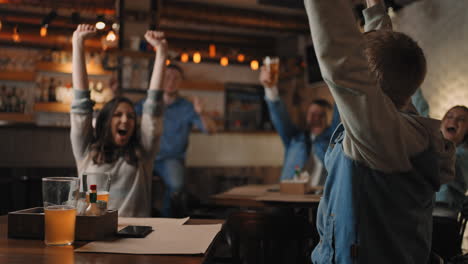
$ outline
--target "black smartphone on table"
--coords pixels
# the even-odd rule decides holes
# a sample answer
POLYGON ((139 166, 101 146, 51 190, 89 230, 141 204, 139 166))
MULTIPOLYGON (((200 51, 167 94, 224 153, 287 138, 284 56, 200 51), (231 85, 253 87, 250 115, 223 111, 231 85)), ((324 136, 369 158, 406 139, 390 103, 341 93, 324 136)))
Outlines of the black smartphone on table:
POLYGON ((131 226, 127 226, 121 230, 117 232, 117 236, 125 238, 143 238, 153 231, 152 227, 150 226, 137 226, 129 225, 131 226))

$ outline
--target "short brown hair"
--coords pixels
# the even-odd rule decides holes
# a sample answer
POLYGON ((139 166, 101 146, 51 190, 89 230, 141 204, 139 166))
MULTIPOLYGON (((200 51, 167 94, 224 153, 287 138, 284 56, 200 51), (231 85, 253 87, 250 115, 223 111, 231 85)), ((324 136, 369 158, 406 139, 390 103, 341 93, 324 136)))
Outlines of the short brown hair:
POLYGON ((379 30, 377 31, 371 31, 365 34, 365 54, 368 60, 370 69, 375 76, 378 84, 387 96, 389 96, 398 109, 403 107, 423 82, 426 74, 426 60, 423 51, 415 41, 405 34, 387 30, 379 30))

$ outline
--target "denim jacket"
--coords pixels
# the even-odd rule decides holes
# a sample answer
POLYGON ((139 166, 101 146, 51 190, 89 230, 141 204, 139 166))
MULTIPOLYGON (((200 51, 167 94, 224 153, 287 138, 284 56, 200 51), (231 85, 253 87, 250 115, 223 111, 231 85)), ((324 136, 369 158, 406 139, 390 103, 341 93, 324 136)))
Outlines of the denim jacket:
MULTIPOLYGON (((274 126, 279 134, 285 147, 285 153, 283 167, 281 176, 281 180, 294 178, 294 174, 295 166, 302 168, 308 160, 312 148, 314 153, 322 163, 331 137, 333 132, 339 124, 339 113, 336 104, 333 111, 332 124, 312 141, 308 132, 300 130, 293 124, 288 113, 285 105, 280 99, 272 100, 265 98, 267 104, 269 109, 270 117, 274 126)), ((324 183, 325 179, 321 179, 320 182, 324 183)), ((325 176, 325 172, 321 174, 325 176)))
POLYGON ((313 250, 312 259, 313 264, 348 263, 376 263, 383 264, 426 263, 430 250, 432 224, 431 220, 434 190, 439 187, 437 154, 430 147, 412 159, 413 170, 405 172, 393 173, 385 173, 372 169, 365 165, 352 159, 345 155, 342 144, 346 133, 343 126, 339 126, 333 137, 325 159, 325 165, 329 174, 325 185, 323 197, 319 206, 317 220, 317 228, 321 239, 319 245, 313 250))
MULTIPOLYGON (((327 264, 334 263, 393 263, 406 264, 427 263, 431 241, 433 198, 441 180, 448 180, 454 176, 454 146, 441 137, 439 121, 402 113, 376 83, 375 78, 369 70, 369 65, 364 52, 364 35, 355 27, 355 19, 348 0, 304 0, 309 22, 312 39, 322 75, 339 107, 342 124, 336 131, 326 155, 325 163, 328 173, 323 196, 318 209, 317 226, 321 241, 312 254, 313 263, 327 264)), ((363 11, 367 26, 370 16, 378 14, 382 19, 369 25, 387 25, 391 23, 382 5, 376 5, 363 11)))

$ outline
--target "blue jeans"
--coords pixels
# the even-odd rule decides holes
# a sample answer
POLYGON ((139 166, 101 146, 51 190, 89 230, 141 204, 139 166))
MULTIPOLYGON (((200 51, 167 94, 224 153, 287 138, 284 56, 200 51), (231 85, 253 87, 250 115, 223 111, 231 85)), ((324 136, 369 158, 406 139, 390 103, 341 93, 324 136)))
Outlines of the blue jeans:
POLYGON ((156 161, 154 169, 155 174, 160 176, 165 186, 165 191, 163 199, 163 206, 161 211, 162 217, 172 217, 172 198, 177 194, 181 193, 184 183, 185 178, 184 171, 185 173, 184 161, 179 159, 165 159, 156 161))

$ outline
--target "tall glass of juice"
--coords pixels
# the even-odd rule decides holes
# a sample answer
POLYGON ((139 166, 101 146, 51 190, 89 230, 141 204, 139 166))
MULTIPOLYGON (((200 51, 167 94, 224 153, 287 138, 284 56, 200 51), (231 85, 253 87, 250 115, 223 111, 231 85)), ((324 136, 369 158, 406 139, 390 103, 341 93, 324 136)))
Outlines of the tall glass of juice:
POLYGON ((76 207, 79 195, 79 190, 80 182, 79 178, 73 177, 48 177, 42 179, 42 183, 43 201, 45 217, 45 243, 49 246, 60 246, 73 244, 75 235, 76 207))

